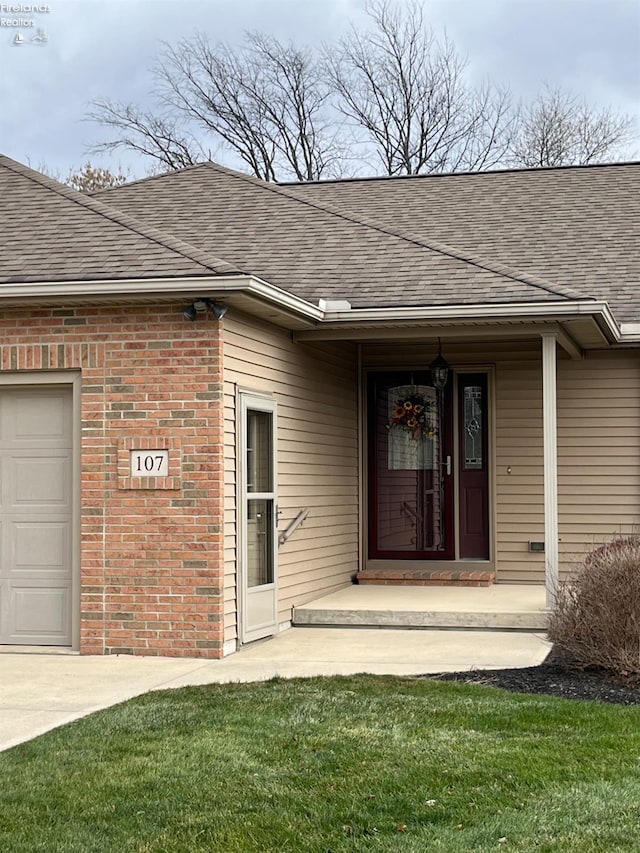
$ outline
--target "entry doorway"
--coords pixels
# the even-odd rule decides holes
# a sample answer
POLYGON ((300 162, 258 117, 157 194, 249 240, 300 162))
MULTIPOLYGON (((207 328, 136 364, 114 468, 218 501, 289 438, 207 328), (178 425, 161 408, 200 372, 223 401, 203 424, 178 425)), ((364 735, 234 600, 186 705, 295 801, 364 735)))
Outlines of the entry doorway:
POLYGON ((429 371, 403 371, 369 372, 367 380, 368 560, 419 561, 489 560, 489 496, 488 389, 486 372, 450 374, 444 390, 433 387, 429 371))

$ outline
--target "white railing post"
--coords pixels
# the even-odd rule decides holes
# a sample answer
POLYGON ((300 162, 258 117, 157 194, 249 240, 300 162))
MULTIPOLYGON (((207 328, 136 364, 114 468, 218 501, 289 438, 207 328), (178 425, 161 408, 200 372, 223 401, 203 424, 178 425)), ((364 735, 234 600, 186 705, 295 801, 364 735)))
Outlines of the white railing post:
POLYGON ((552 607, 555 603, 558 581, 558 507, 557 464, 557 387, 556 364, 557 342, 555 334, 542 334, 543 410, 544 483, 545 568, 545 577, 547 608, 552 607))

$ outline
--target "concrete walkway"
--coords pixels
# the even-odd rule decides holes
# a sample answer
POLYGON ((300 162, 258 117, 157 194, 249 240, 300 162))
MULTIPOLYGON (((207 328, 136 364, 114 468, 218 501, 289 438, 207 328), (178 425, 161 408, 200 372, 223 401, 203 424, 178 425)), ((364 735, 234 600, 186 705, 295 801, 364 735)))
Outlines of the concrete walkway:
POLYGON ((293 628, 269 640, 252 644, 220 661, 196 659, 119 656, 81 656, 69 654, 0 653, 0 750, 6 749, 73 720, 148 691, 211 683, 260 681, 276 676, 289 677, 364 673, 410 675, 481 668, 522 667, 539 664, 546 656, 550 647, 543 634, 492 631, 467 631, 293 628))

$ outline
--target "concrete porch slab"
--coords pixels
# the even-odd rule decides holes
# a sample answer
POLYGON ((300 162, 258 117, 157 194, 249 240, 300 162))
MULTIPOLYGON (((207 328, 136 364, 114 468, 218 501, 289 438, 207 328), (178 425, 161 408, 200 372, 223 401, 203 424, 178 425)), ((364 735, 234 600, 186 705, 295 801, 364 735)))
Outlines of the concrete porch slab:
POLYGON ((475 629, 513 629, 531 631, 545 631, 547 623, 545 587, 537 585, 496 584, 490 587, 424 587, 353 585, 295 608, 293 612, 293 624, 298 626, 347 627, 440 628, 475 629))

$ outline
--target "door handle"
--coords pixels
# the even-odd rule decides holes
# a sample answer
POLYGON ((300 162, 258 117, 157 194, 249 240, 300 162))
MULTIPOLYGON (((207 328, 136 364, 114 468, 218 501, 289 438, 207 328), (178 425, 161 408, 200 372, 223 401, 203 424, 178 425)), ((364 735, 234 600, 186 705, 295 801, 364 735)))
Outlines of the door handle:
POLYGON ((447 455, 445 461, 440 464, 445 468, 445 472, 447 476, 451 475, 452 464, 451 459, 451 455, 447 455))

